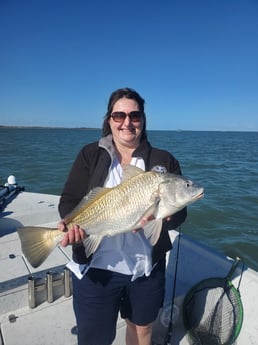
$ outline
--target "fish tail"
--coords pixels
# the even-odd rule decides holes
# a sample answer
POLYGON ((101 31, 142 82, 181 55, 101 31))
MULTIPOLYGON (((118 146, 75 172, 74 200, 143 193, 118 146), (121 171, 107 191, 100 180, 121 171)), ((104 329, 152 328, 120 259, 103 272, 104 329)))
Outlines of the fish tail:
POLYGON ((28 261, 31 265, 31 266, 35 268, 41 265, 49 255, 56 246, 57 244, 56 238, 51 234, 58 229, 55 229, 42 227, 24 226, 26 227, 18 228, 17 230, 21 243, 22 251, 28 261))

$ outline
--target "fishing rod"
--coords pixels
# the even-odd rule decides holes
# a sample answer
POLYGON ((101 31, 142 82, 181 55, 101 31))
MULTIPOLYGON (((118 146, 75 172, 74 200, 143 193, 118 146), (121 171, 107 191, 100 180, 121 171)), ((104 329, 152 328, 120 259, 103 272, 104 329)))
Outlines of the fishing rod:
POLYGON ((171 341, 173 329, 173 313, 175 296, 177 279, 178 264, 179 258, 180 243, 182 230, 181 232, 181 227, 180 225, 179 230, 177 245, 177 249, 176 258, 175 269, 173 286, 173 290, 171 300, 171 307, 170 314, 169 323, 166 336, 164 340, 164 341, 163 345, 172 345, 171 341))

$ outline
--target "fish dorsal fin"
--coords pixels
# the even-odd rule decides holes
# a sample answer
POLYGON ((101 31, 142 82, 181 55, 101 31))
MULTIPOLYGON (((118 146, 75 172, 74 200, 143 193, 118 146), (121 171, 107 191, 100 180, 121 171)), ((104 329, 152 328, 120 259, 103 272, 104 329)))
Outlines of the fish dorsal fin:
POLYGON ((98 199, 103 196, 111 190, 113 188, 97 187, 96 187, 87 194, 79 203, 64 219, 67 225, 79 212, 80 212, 86 207, 88 207, 94 202, 98 199))
POLYGON ((123 168, 123 173, 122 180, 123 182, 131 178, 141 174, 145 172, 145 171, 135 166, 129 165, 128 165, 123 168))
POLYGON ((98 199, 103 196, 111 190, 113 188, 97 187, 93 189, 82 199, 82 202, 85 206, 85 202, 86 204, 90 204, 92 203, 98 199))

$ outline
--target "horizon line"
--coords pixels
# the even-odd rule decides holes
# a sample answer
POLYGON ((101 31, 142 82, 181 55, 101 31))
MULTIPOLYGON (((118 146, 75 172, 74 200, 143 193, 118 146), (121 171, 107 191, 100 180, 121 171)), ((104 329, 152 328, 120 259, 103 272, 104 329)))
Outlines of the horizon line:
MULTIPOLYGON (((54 126, 42 126, 36 125, 38 126, 32 125, 33 126, 23 125, 0 125, 0 130, 1 128, 26 129, 63 129, 84 130, 102 130, 102 128, 94 127, 88 127, 84 126, 78 127, 74 127, 54 126)), ((258 130, 254 130, 250 129, 251 130, 246 130, 220 129, 169 129, 147 129, 147 133, 149 131, 165 131, 186 132, 258 132, 258 130)))

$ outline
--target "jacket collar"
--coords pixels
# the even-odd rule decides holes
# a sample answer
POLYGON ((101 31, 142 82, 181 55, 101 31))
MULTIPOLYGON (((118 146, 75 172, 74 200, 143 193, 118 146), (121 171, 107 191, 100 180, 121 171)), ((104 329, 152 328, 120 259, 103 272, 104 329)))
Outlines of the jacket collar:
MULTIPOLYGON (((150 143, 146 140, 142 140, 140 144, 135 150, 132 155, 134 157, 141 157, 144 161, 146 166, 146 164, 148 164, 151 147, 150 143)), ((113 143, 113 139, 112 134, 107 135, 109 136, 103 137, 99 140, 99 147, 106 149, 110 156, 112 160, 113 160, 116 155, 115 148, 113 143)))

